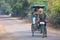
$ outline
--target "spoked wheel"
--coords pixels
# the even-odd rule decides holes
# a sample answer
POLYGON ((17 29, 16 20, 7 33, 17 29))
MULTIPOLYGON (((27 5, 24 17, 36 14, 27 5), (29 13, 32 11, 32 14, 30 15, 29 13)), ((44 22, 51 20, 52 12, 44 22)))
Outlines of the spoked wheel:
POLYGON ((47 36, 47 31, 46 27, 44 27, 44 32, 46 38, 47 36))
POLYGON ((34 30, 32 30, 32 35, 34 38, 34 30))
POLYGON ((46 37, 47 37, 47 32, 46 27, 42 26, 42 28, 43 38, 46 37))

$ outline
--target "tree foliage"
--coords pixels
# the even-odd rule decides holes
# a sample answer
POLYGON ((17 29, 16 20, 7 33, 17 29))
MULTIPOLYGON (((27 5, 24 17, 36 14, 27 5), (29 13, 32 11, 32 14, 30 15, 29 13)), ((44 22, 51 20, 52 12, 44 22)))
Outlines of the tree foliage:
POLYGON ((11 13, 15 16, 19 16, 23 18, 26 16, 27 16, 29 9, 30 6, 32 5, 36 5, 43 4, 47 5, 47 14, 50 21, 51 22, 55 24, 56 24, 56 23, 60 25, 59 23, 60 21, 59 22, 60 18, 60 0, 0 0, 0 8, 1 8, 5 10, 5 12, 11 13))
POLYGON ((48 12, 49 16, 49 21, 57 27, 58 27, 59 24, 60 26, 60 0, 50 0, 48 6, 48 10, 51 12, 48 12))

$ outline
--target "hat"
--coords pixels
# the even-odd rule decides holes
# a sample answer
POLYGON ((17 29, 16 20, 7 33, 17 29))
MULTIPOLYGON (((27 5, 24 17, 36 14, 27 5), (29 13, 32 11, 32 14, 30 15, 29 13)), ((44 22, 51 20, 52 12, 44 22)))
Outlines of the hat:
POLYGON ((39 8, 39 11, 42 12, 43 12, 43 8, 39 8))

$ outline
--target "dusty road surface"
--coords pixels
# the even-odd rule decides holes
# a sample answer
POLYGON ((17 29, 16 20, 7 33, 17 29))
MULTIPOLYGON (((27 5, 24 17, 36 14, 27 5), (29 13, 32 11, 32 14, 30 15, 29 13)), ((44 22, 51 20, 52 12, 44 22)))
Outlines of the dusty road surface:
POLYGON ((31 28, 28 23, 23 23, 23 20, 18 21, 18 19, 16 18, 10 17, 6 15, 0 15, 0 40, 60 40, 60 35, 55 34, 51 33, 48 32, 48 37, 46 38, 42 38, 42 35, 38 33, 36 33, 35 37, 32 37, 31 34, 31 30, 30 32, 31 28))

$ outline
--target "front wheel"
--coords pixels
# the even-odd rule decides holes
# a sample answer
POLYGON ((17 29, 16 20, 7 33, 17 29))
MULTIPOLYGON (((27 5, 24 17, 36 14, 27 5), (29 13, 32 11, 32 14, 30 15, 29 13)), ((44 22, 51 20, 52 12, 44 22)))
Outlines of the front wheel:
POLYGON ((47 37, 47 32, 46 27, 42 26, 42 28, 43 38, 46 37, 47 37))

